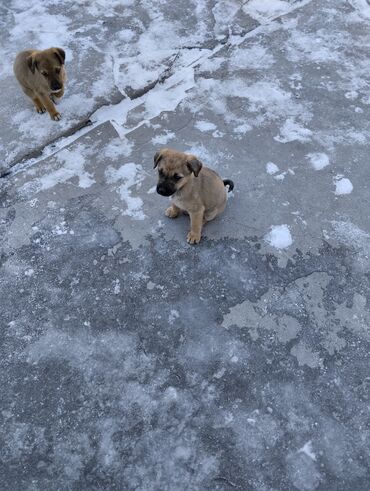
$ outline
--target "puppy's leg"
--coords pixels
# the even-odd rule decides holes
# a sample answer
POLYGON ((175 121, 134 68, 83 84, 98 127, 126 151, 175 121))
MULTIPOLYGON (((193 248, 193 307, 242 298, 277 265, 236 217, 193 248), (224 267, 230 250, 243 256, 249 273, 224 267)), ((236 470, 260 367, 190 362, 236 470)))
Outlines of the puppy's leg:
POLYGON ((182 209, 178 208, 175 204, 172 204, 171 206, 166 209, 165 214, 166 216, 171 218, 175 218, 180 214, 181 210, 182 209))
POLYGON ((48 95, 40 94, 39 93, 38 97, 43 106, 44 106, 53 120, 57 121, 61 119, 61 115, 60 114, 56 109, 52 101, 48 95))
POLYGON ((191 229, 187 236, 187 242, 191 244, 196 244, 200 242, 201 236, 202 224, 203 226, 204 207, 201 210, 194 213, 189 211, 191 223, 191 229))
POLYGON ((32 100, 34 105, 37 112, 41 114, 45 112, 45 109, 39 99, 38 95, 30 89, 26 87, 22 86, 22 89, 25 94, 32 100))
POLYGON ((34 96, 33 98, 33 102, 37 112, 40 114, 42 114, 46 111, 44 107, 37 96, 34 96))

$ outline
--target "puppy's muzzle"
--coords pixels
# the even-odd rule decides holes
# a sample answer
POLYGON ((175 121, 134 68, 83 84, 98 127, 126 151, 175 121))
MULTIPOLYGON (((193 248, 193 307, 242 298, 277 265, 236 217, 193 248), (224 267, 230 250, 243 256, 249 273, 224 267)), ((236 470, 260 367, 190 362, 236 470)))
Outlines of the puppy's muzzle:
POLYGON ((156 191, 157 189, 157 193, 163 196, 169 196, 173 195, 176 191, 176 187, 170 184, 159 183, 157 186, 156 191))
POLYGON ((51 84, 51 89, 53 92, 57 92, 61 90, 62 89, 62 85, 57 81, 52 81, 51 84))

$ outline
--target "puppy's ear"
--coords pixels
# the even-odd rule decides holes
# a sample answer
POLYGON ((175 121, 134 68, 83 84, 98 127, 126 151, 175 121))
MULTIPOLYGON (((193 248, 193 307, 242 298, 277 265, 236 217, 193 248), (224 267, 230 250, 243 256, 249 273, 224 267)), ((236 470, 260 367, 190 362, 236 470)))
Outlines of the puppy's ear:
POLYGON ((158 164, 162 157, 162 150, 158 151, 157 151, 154 156, 154 168, 156 168, 158 164))
POLYGON ((202 163, 196 158, 192 156, 189 159, 187 162, 187 166, 190 171, 194 173, 195 177, 197 177, 202 167, 202 163))
POLYGON ((65 62, 65 51, 63 49, 59 48, 53 48, 53 51, 55 55, 58 59, 61 65, 62 63, 62 66, 65 62))
POLYGON ((28 66, 32 73, 35 73, 35 69, 37 69, 38 68, 37 63, 37 59, 36 61, 35 55, 31 55, 27 57, 27 62, 28 66))

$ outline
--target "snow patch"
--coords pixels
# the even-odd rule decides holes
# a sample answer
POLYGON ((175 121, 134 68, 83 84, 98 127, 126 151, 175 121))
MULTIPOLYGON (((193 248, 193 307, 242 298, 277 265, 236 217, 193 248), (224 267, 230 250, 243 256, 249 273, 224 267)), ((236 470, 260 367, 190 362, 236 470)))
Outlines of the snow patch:
POLYGON ((123 157, 127 157, 132 154, 133 143, 128 141, 126 137, 116 138, 108 142, 104 147, 104 156, 110 159, 115 160, 120 157, 125 156, 123 157))
POLYGON ((335 190, 335 194, 338 195, 344 195, 349 194, 353 191, 353 186, 350 180, 341 176, 337 176, 334 178, 335 190))
POLYGON ((160 135, 158 135, 152 138, 152 144, 155 145, 163 145, 167 144, 169 140, 171 140, 175 138, 175 134, 174 133, 170 131, 166 131, 166 132, 160 135))
POLYGON ((328 156, 324 153, 318 153, 320 152, 316 153, 310 153, 306 155, 306 157, 310 162, 312 166, 315 170, 320 170, 324 168, 330 164, 328 156))
POLYGON ((258 45, 253 45, 250 47, 238 47, 234 49, 232 53, 229 61, 230 67, 236 70, 248 69, 265 70, 273 65, 274 61, 274 57, 266 51, 268 50, 262 46, 258 45))
POLYGON ((303 453, 313 460, 314 461, 316 461, 316 456, 312 449, 312 442, 310 441, 308 441, 303 447, 298 450, 299 453, 303 453))
POLYGON ((271 175, 276 174, 278 171, 279 173, 279 167, 275 164, 272 162, 268 162, 266 165, 266 172, 271 175))
POLYGON ((289 247, 293 242, 291 234, 289 228, 286 224, 282 224, 284 225, 272 226, 270 231, 265 237, 265 241, 269 243, 272 246, 278 249, 284 249, 289 247))
POLYGON ((301 125, 291 118, 289 118, 284 124, 280 131, 280 135, 273 138, 282 143, 286 143, 294 141, 306 142, 311 141, 312 131, 308 129, 301 125))
POLYGON ((144 178, 142 166, 131 162, 123 165, 117 169, 111 166, 106 169, 105 174, 108 184, 120 182, 117 192, 120 194, 121 199, 125 202, 127 207, 123 212, 123 214, 137 220, 141 220, 145 219, 145 213, 142 211, 143 203, 142 199, 138 196, 133 196, 131 189, 134 186, 139 188, 144 178))
POLYGON ((195 125, 196 128, 203 132, 205 132, 215 130, 217 129, 217 126, 214 124, 210 122, 206 121, 198 121, 195 125))
POLYGON ((283 0, 250 0, 247 4, 243 6, 243 11, 259 22, 263 24, 270 20, 287 13, 293 9, 291 2, 283 0))
POLYGON ((73 148, 65 148, 55 155, 54 163, 48 167, 51 168, 61 164, 60 167, 40 177, 25 183, 20 191, 26 194, 30 192, 34 193, 50 189, 58 184, 65 183, 75 178, 78 178, 78 186, 85 189, 92 186, 95 182, 91 174, 85 170, 86 158, 85 160, 86 148, 82 145, 77 145, 73 148))

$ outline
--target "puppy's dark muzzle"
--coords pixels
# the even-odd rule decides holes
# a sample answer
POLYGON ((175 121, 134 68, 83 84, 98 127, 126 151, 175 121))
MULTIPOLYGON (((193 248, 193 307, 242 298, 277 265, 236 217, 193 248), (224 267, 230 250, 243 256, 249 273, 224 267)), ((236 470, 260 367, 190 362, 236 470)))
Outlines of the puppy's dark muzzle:
POLYGON ((163 196, 168 196, 166 197, 173 195, 176 191, 176 189, 175 188, 171 186, 167 186, 162 184, 158 184, 156 189, 158 194, 159 194, 163 196))
POLYGON ((54 91, 58 91, 62 89, 62 85, 58 82, 57 81, 53 81, 51 84, 51 90, 54 91))

